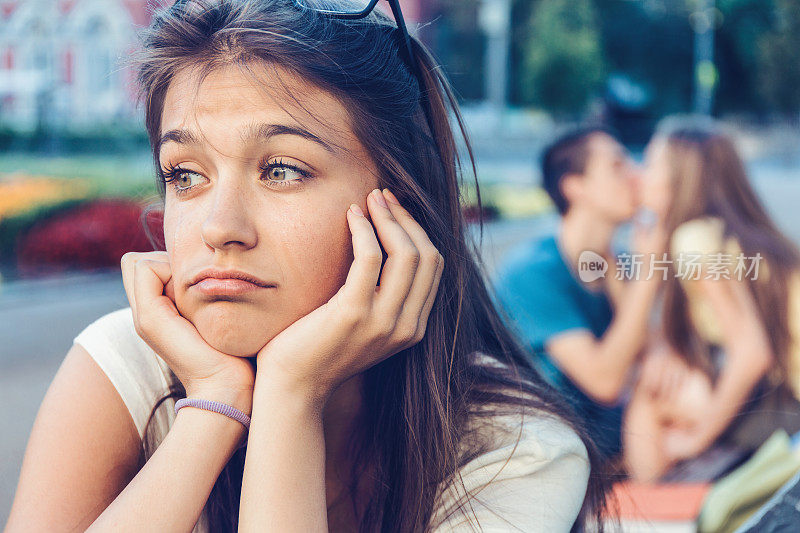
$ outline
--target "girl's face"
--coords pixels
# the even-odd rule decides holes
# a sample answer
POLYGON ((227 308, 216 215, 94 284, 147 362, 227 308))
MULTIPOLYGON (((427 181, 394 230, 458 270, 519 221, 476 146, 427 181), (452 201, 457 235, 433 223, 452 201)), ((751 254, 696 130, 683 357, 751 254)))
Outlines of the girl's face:
POLYGON ((668 211, 671 201, 671 169, 668 146, 666 140, 661 137, 656 137, 647 145, 645 157, 645 168, 642 181, 641 194, 642 206, 651 210, 659 216, 664 217, 668 211))
POLYGON ((358 204, 366 214, 366 195, 379 185, 376 167, 351 130, 345 107, 334 97, 278 67, 281 81, 261 64, 252 66, 262 80, 259 87, 233 64, 210 73, 198 88, 192 73, 184 71, 173 79, 166 94, 161 122, 160 164, 163 171, 179 166, 179 171, 166 186, 164 221, 165 244, 172 270, 176 307, 192 323, 210 346, 233 356, 252 356, 284 328, 329 300, 343 284, 353 259, 351 237, 345 213, 352 202, 358 204), (191 281, 205 268, 241 270, 272 285, 236 295, 207 294, 191 281), (292 97, 274 89, 285 83, 292 97), (295 97, 310 113, 296 106, 295 97))

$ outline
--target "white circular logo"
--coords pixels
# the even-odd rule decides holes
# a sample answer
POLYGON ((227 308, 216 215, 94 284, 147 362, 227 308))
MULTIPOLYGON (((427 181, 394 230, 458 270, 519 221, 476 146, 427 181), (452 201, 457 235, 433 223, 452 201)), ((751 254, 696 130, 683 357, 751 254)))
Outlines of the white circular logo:
POLYGON ((592 251, 587 250, 580 253, 578 264, 578 272, 580 280, 588 283, 604 277, 608 269, 608 263, 602 256, 592 251))

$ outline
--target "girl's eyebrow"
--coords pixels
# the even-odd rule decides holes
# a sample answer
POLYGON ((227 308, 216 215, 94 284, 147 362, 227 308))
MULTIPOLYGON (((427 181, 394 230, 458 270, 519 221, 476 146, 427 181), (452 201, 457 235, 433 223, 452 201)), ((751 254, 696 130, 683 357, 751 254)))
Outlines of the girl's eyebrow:
MULTIPOLYGON (((277 135, 295 135, 312 141, 321 145, 328 151, 332 153, 337 153, 337 150, 317 136, 301 127, 283 124, 276 124, 258 123, 248 125, 244 130, 242 136, 242 140, 246 142, 260 139, 265 140, 277 135)), ((191 130, 181 129, 173 129, 163 134, 159 140, 157 152, 160 154, 162 146, 169 142, 173 142, 181 144, 190 144, 197 145, 201 143, 198 138, 191 130)))

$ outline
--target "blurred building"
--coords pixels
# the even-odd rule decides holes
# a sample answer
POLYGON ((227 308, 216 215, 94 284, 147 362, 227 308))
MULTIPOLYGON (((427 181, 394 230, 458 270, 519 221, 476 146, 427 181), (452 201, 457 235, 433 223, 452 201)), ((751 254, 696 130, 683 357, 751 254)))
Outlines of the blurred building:
MULTIPOLYGON (((137 45, 136 30, 149 22, 152 5, 170 3, 170 0, 0 0, 0 124, 24 131, 34 130, 39 125, 51 128, 90 128, 102 124, 136 121, 134 72, 120 63, 137 45)), ((422 17, 422 0, 401 0, 408 23, 412 25, 422 17)))
POLYGON ((31 130, 41 123, 50 127, 74 126, 80 128, 109 122, 131 120, 136 114, 133 95, 132 72, 128 69, 121 69, 119 63, 136 45, 136 26, 146 24, 149 19, 147 8, 148 0, 0 0, 0 122, 18 129, 31 130))

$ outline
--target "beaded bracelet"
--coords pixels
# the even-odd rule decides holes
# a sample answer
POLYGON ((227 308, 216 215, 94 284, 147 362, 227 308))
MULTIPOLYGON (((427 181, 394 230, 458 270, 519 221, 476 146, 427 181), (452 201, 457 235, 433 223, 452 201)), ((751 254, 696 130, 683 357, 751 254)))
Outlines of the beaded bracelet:
MULTIPOLYGON (((243 424, 248 431, 251 418, 241 411, 229 405, 212 400, 191 398, 182 398, 175 403, 175 415, 183 407, 190 406, 219 413, 227 416, 243 424)), ((245 447, 247 443, 246 437, 244 441, 238 448, 245 447)))

